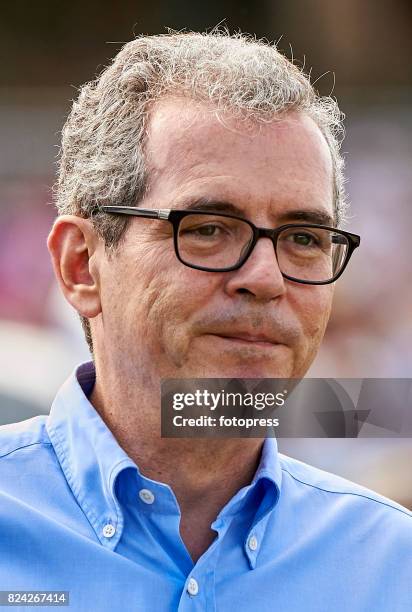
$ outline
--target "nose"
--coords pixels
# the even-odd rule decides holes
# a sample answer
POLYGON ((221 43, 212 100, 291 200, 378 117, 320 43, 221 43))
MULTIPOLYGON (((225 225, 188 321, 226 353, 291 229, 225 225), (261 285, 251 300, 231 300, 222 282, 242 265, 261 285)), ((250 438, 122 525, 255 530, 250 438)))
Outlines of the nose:
POLYGON ((226 292, 233 297, 237 294, 248 294, 262 301, 270 301, 284 294, 286 290, 285 281, 281 273, 276 256, 274 245, 271 239, 267 238, 260 238, 257 242, 250 256, 240 269, 231 272, 226 284, 226 292))

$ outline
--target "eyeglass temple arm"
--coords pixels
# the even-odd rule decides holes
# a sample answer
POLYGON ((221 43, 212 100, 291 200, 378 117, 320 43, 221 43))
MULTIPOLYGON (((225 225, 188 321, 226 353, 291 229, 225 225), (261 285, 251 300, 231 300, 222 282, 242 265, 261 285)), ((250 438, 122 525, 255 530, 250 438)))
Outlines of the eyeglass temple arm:
POLYGON ((332 236, 332 243, 337 244, 347 244, 347 240, 344 236, 337 234, 336 234, 332 236))
MULTIPOLYGON (((344 236, 337 234, 336 234, 332 236, 332 243, 337 244, 347 244, 347 240, 344 236)), ((349 234, 352 244, 352 248, 357 248, 360 244, 360 236, 353 234, 349 234)))
POLYGON ((170 209, 143 209, 134 207, 126 206, 108 206, 102 206, 102 211, 110 213, 116 213, 123 214, 125 213, 133 215, 147 218, 164 219, 168 220, 170 213, 170 209))

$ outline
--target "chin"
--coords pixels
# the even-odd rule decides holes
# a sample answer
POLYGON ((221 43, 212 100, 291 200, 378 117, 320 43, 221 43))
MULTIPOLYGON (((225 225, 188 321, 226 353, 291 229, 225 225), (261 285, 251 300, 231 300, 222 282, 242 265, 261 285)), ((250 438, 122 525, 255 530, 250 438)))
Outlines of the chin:
POLYGON ((233 355, 226 355, 229 359, 221 359, 216 361, 221 377, 244 378, 288 378, 293 376, 294 366, 293 361, 293 357, 289 348, 283 345, 278 345, 270 353, 256 349, 251 349, 239 352, 233 355))
POLYGON ((293 366, 288 363, 273 364, 269 365, 258 360, 241 363, 229 363, 223 360, 214 362, 211 360, 207 363, 197 364, 193 363, 185 376, 189 378, 237 378, 241 379, 250 378, 289 378, 293 376, 293 366))
POLYGON ((220 376, 226 378, 257 378, 261 379, 268 378, 287 378, 291 377, 291 372, 283 367, 268 370, 267 368, 261 368, 255 365, 246 365, 230 370, 228 374, 224 374, 223 370, 220 376))
POLYGON ((295 368, 293 348, 281 344, 269 346, 247 345, 241 343, 231 342, 217 338, 210 342, 212 336, 208 336, 208 346, 195 346, 187 355, 184 363, 180 369, 179 376, 189 378, 286 378, 293 377, 295 368))

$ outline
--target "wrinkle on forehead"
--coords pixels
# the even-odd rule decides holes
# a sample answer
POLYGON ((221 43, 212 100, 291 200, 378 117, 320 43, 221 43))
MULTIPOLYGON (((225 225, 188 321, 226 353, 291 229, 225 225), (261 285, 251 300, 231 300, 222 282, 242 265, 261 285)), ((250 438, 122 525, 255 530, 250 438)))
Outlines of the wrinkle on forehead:
MULTIPOLYGON (((268 173, 276 174, 276 161, 283 162, 282 174, 285 182, 294 181, 296 186, 301 183, 301 189, 305 190, 315 181, 326 181, 331 190, 328 200, 333 201, 333 170, 331 153, 323 135, 313 120, 308 116, 292 112, 265 123, 240 119, 227 113, 222 113, 212 106, 190 100, 174 99, 170 98, 157 103, 153 108, 149 125, 146 150, 150 187, 154 187, 160 177, 168 177, 180 182, 182 189, 188 181, 230 174, 239 175, 239 160, 247 162, 248 168, 267 179, 268 173)), ((280 181, 283 177, 276 176, 280 181)))

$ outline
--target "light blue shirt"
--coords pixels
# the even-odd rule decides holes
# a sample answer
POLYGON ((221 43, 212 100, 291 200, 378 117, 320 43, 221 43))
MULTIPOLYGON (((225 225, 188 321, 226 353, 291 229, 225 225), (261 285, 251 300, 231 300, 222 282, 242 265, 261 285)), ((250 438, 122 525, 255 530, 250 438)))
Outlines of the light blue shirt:
POLYGON ((80 366, 59 391, 49 414, 0 428, 0 590, 62 590, 71 592, 69 609, 84 612, 126 611, 147 612, 179 611, 260 612, 412 612, 412 513, 401 506, 362 487, 278 453, 275 439, 265 439, 259 466, 251 484, 243 488, 223 508, 211 526, 217 538, 194 564, 179 534, 180 509, 171 487, 145 477, 121 447, 87 398, 96 379, 92 362, 80 366))

